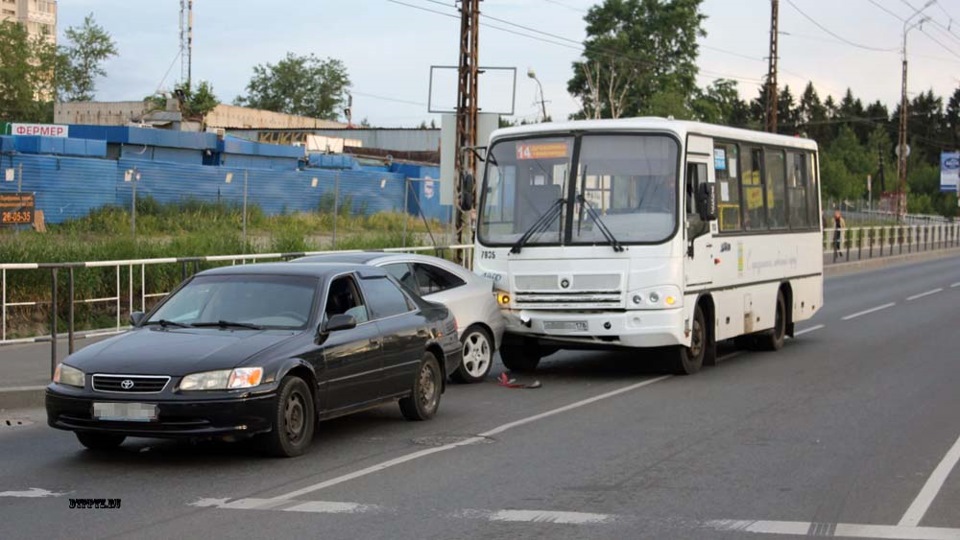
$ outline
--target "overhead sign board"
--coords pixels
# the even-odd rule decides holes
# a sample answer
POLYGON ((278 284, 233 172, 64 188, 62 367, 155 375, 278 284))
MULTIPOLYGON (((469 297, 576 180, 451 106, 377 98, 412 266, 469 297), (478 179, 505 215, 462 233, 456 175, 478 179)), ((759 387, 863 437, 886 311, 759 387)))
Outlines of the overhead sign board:
POLYGON ((69 129, 67 125, 45 124, 34 124, 12 123, 11 126, 10 134, 16 136, 36 136, 59 137, 68 137, 69 129))
POLYGON ((953 192, 957 191, 958 183, 960 180, 960 152, 941 152, 941 171, 940 192, 953 192))
POLYGON ((33 193, 0 193, 0 226, 5 226, 31 224, 34 222, 35 210, 35 197, 33 193))

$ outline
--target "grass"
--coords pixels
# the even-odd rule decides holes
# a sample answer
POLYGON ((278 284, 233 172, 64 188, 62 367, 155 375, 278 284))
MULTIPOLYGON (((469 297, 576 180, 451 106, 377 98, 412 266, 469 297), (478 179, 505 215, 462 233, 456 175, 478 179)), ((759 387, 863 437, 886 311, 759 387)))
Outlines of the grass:
MULTIPOLYGON (((397 213, 384 213, 367 216, 349 214, 350 204, 346 201, 335 218, 332 212, 301 213, 267 216, 256 206, 248 206, 246 242, 242 235, 242 210, 230 205, 189 201, 174 205, 163 205, 150 198, 137 200, 137 237, 132 236, 129 212, 121 208, 104 207, 80 219, 48 226, 48 232, 0 230, 0 263, 56 263, 222 255, 246 253, 289 253, 332 249, 336 225, 336 249, 371 249, 423 245, 427 228, 421 219, 397 213)), ((51 270, 8 270, 7 275, 7 302, 39 302, 40 306, 7 308, 7 338, 31 336, 49 332, 51 288, 51 270)), ((140 267, 106 267, 74 269, 75 299, 114 298, 120 280, 120 303, 122 322, 128 313, 132 283, 134 309, 140 309, 140 267)), ((116 319, 116 300, 91 304, 77 304, 75 317, 77 330, 114 326, 116 319)), ((182 279, 185 269, 183 264, 146 265, 143 276, 149 293, 171 291, 182 279)), ((67 270, 59 270, 58 316, 63 320, 66 313, 67 270)), ((187 274, 214 266, 211 262, 186 267, 187 274)), ((435 220, 428 225, 435 236, 443 226, 435 220)))

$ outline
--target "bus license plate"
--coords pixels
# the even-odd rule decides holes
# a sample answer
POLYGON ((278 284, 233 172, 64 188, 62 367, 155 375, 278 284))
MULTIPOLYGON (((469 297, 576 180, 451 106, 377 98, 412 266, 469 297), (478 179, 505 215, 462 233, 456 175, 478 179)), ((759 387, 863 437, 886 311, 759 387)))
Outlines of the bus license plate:
POLYGON ((93 405, 93 415, 95 419, 107 421, 146 422, 156 421, 157 417, 157 405, 153 404, 131 403, 118 402, 110 403, 105 403, 95 402, 93 405))
POLYGON ((588 325, 586 321, 545 321, 544 326, 545 330, 560 331, 588 331, 588 325))

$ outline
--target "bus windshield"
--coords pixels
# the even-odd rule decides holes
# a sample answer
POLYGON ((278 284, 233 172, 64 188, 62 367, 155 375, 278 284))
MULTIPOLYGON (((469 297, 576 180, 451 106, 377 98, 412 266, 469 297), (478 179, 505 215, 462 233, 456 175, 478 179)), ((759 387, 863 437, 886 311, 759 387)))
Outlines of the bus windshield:
POLYGON ((513 244, 523 239, 523 245, 574 245, 650 243, 663 242, 672 236, 677 227, 678 203, 678 142, 667 135, 635 134, 587 134, 580 137, 561 137, 498 141, 491 148, 483 188, 484 196, 479 218, 478 235, 480 242, 489 245, 513 244), (578 160, 573 161, 574 145, 579 145, 578 160), (548 221, 537 219, 549 212, 548 221), (568 184, 575 181, 572 191, 568 184), (559 203, 561 212, 554 210, 559 203))

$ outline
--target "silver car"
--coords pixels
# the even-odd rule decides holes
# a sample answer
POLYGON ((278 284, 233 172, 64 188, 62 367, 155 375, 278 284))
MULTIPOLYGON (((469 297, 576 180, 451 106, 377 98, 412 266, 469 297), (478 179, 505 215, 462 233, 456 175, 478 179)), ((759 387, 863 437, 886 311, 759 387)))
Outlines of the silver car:
POLYGON ((394 254, 379 252, 337 254, 335 253, 298 258, 293 262, 333 262, 367 264, 383 268, 400 282, 425 299, 445 305, 455 316, 463 349, 463 360, 459 368, 450 375, 454 381, 467 383, 478 382, 484 379, 491 369, 494 352, 499 348, 505 327, 505 322, 496 303, 491 282, 452 262, 436 257, 411 254, 394 254))

